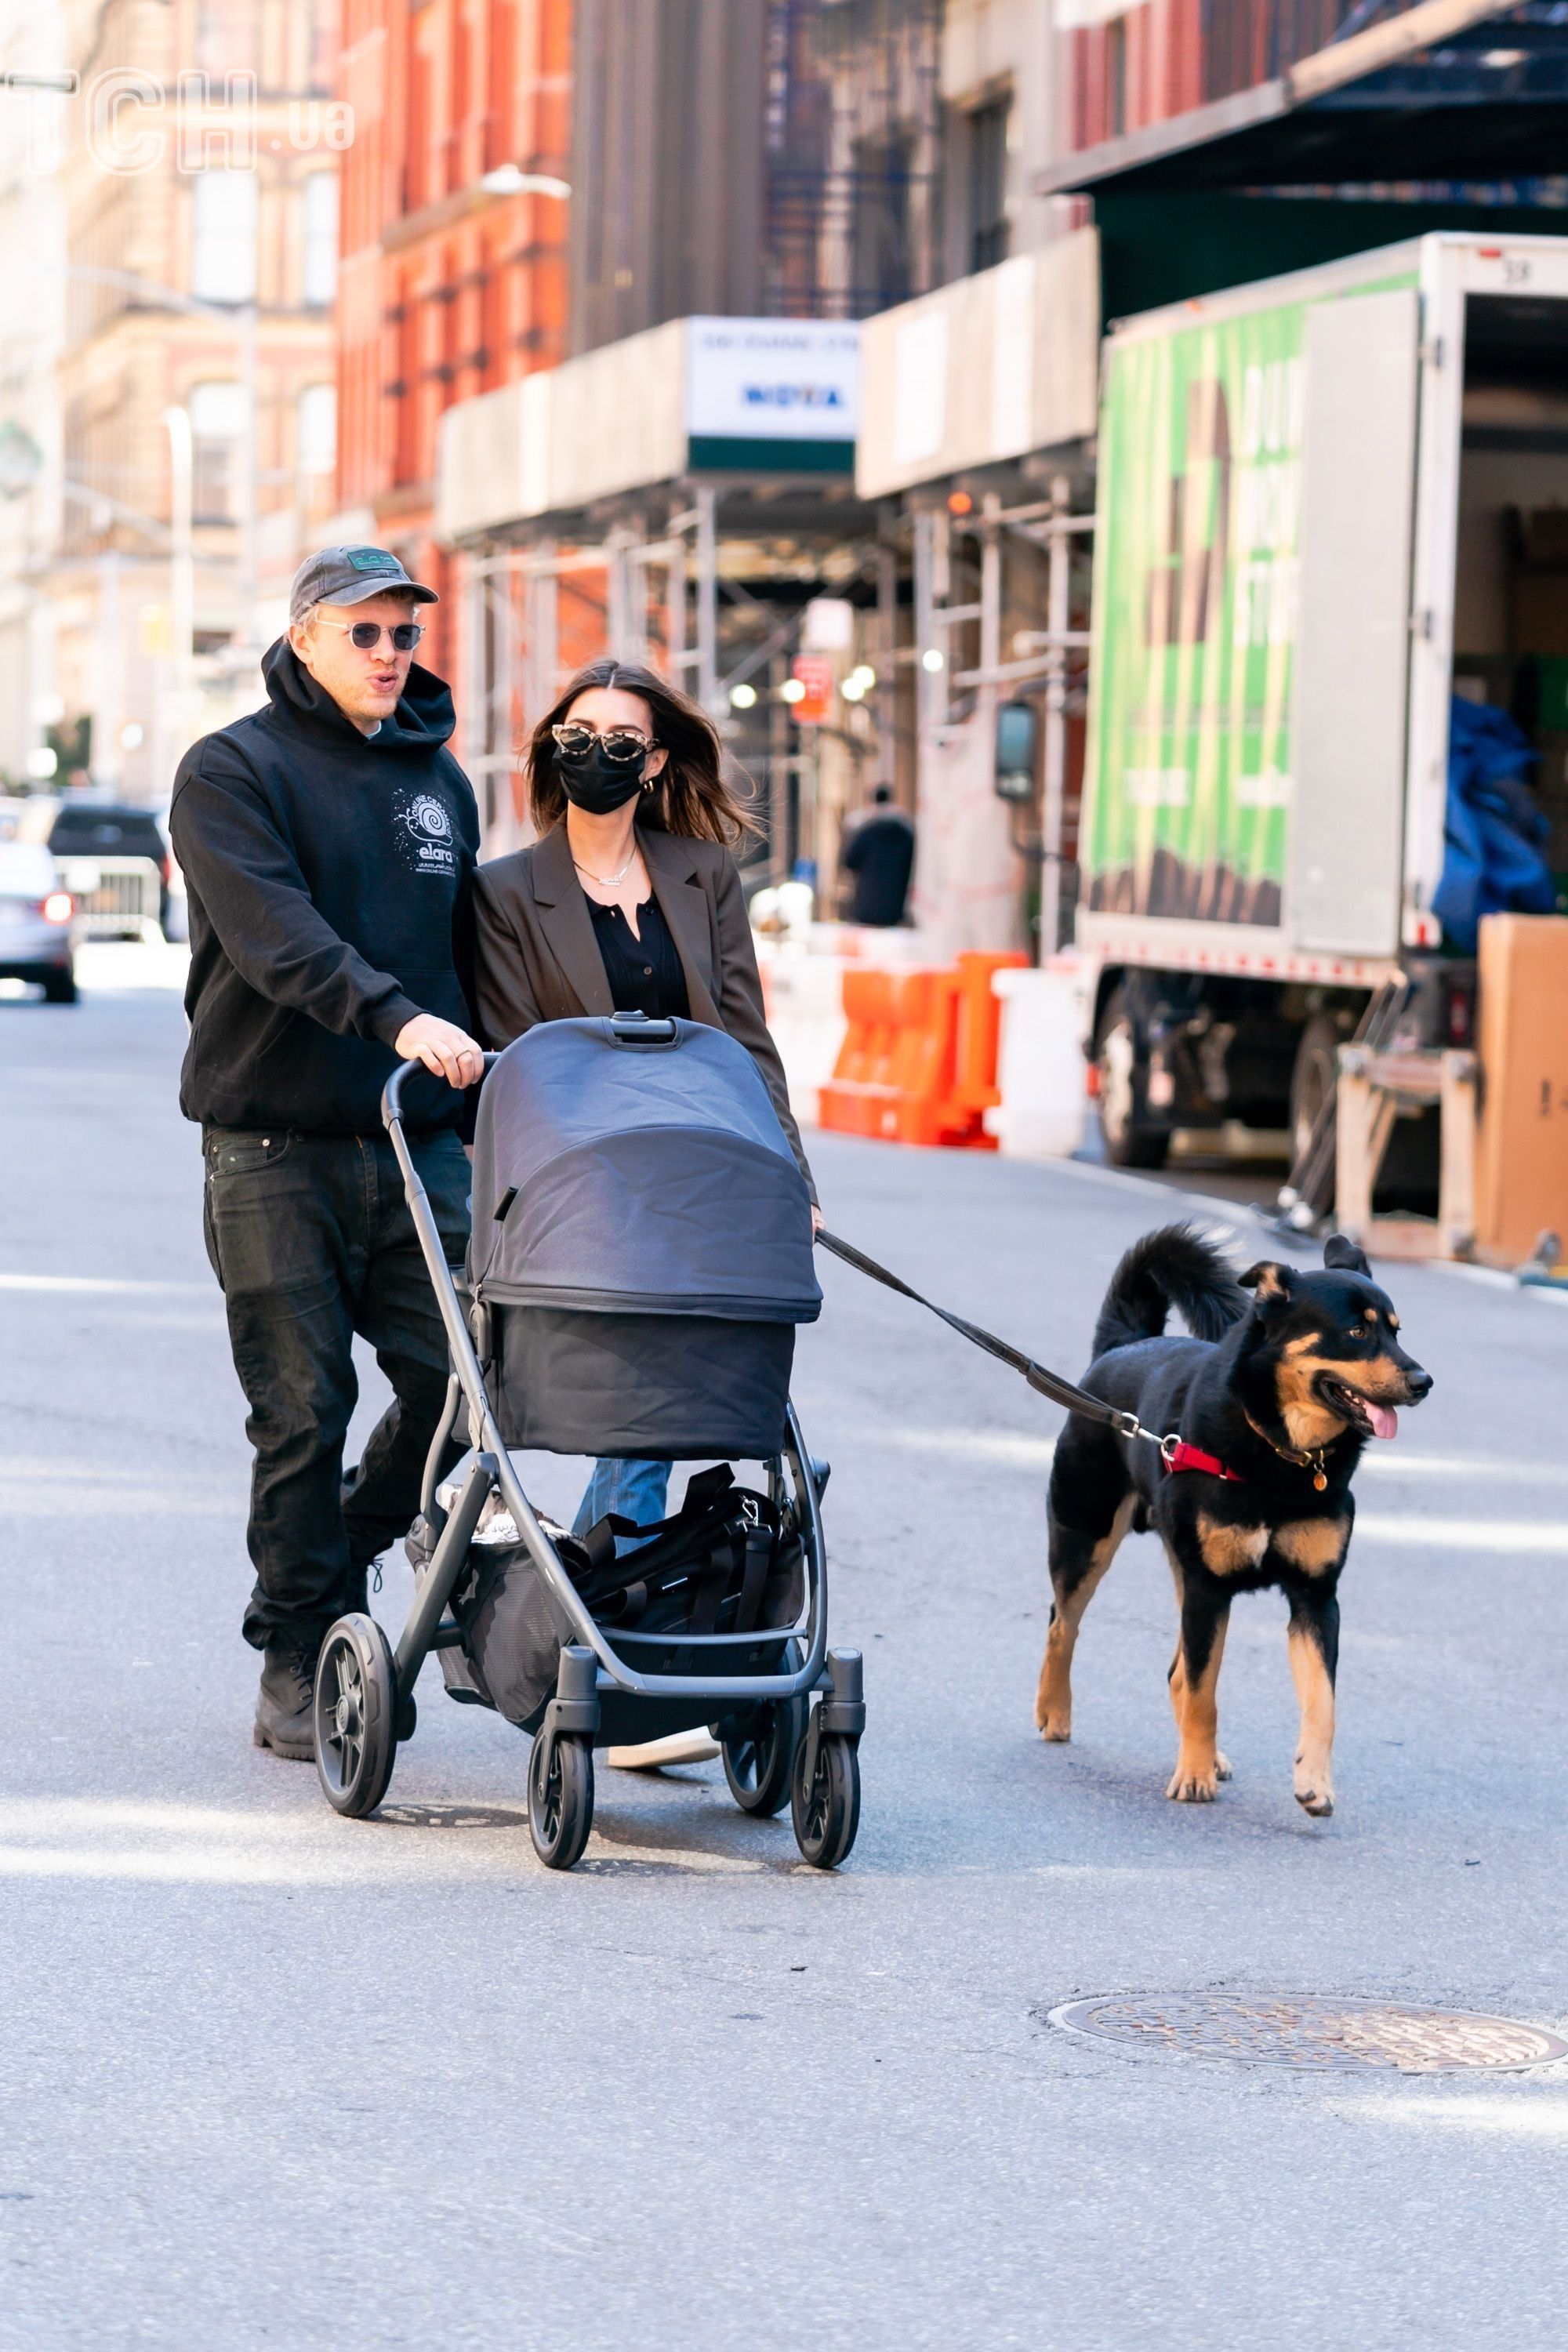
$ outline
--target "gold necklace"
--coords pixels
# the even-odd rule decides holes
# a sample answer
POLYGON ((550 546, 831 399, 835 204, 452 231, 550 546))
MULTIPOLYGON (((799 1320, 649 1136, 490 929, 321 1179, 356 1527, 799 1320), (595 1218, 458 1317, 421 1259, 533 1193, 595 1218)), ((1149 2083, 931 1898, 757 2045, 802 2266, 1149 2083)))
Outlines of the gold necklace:
POLYGON ((638 852, 635 843, 631 855, 626 864, 616 874, 609 877, 600 877, 574 858, 573 862, 575 869, 582 875, 604 887, 614 887, 623 881, 637 861, 638 852))

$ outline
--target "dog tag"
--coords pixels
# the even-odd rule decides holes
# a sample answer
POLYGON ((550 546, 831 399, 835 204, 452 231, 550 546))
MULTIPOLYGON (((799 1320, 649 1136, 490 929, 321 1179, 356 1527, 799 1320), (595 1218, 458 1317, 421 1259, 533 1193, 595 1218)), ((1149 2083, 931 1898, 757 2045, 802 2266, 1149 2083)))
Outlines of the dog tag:
POLYGON ((1316 1490, 1321 1492, 1325 1490, 1328 1483, 1325 1473, 1321 1467, 1314 1472, 1313 1478, 1313 1484, 1316 1490))

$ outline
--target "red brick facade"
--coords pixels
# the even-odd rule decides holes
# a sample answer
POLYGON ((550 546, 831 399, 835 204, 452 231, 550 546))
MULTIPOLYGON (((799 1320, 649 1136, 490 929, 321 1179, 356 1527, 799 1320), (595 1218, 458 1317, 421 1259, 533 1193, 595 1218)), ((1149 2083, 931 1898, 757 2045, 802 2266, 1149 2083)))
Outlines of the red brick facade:
MULTIPOLYGON (((446 564, 430 540, 437 421, 447 406, 558 362, 565 355, 567 204, 557 196, 489 194, 479 182, 504 164, 565 179, 570 134, 571 1, 558 0, 345 0, 340 90, 355 110, 355 139, 343 158, 339 333, 339 496, 342 509, 373 513, 377 534, 440 588, 446 564)), ((452 668, 454 614, 449 601, 442 605, 430 651, 435 667, 452 668)))

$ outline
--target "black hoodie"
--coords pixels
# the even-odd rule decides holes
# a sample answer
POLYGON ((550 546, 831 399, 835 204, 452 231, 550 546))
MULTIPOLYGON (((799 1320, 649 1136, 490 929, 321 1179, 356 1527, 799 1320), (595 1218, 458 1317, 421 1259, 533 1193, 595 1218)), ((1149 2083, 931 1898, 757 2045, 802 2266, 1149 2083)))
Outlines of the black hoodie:
MULTIPOLYGON (((468 966, 468 899, 479 835, 472 789, 446 745, 455 720, 447 686, 415 665, 395 714, 368 738, 353 726, 281 638, 262 661, 269 703, 191 747, 176 772, 171 815, 172 844, 188 883, 192 961, 184 1003, 192 1031, 182 1074, 181 1106, 188 1118, 226 1127, 347 1134, 380 1131, 380 1090, 395 1065, 394 1038, 421 1011, 472 1029, 458 965, 468 966)), ((439 1126, 459 1118, 462 1098, 443 1081, 423 1076, 405 1092, 410 1126, 439 1126)))

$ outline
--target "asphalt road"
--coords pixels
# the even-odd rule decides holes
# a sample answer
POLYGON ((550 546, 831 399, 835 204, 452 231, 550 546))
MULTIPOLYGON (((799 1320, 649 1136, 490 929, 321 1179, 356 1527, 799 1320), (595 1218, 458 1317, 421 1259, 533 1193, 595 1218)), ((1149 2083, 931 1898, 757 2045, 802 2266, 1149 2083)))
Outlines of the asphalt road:
MULTIPOLYGON (((1168 1804, 1170 1583, 1152 1538, 1132 1541, 1090 1614, 1078 1657, 1076 1743, 1040 1746, 1030 1715, 1046 1616, 1041 1489, 1057 1415, 930 1318, 831 1265, 825 1318, 802 1344, 797 1394, 811 1444, 830 1455, 835 1638, 864 1647, 870 1710, 860 1843, 835 1878, 801 1867, 788 1826, 741 1817, 713 1765, 652 1782, 602 1771, 595 1837, 574 1874, 540 1869, 523 1826, 524 1740, 430 1687, 380 1819, 346 1824, 327 1811, 312 1774, 248 1745, 256 1661, 239 1642, 247 1451, 221 1315, 199 1240, 199 1153, 173 1100, 183 1023, 169 992, 91 993, 76 1012, 0 1002, 0 1422, 5 1560, 0 1674, 0 2347, 459 2347, 732 2352, 799 2347, 1560 2347, 1568 2078, 1332 2074, 1127 2053, 1048 2024, 1053 2007, 1085 1994, 1165 1990, 1394 1996, 1553 2023, 1568 2007, 1563 1817, 1568 1472, 1561 1439, 1568 1319, 1556 1301, 1447 1271, 1399 1271, 1392 1286, 1436 1394, 1364 1474, 1345 1601, 1337 1816, 1309 1822, 1289 1794, 1295 1715, 1277 1597, 1237 1606, 1222 1679, 1222 1737, 1237 1777, 1210 1809, 1168 1804)), ((821 1140, 816 1157, 833 1225, 1047 1360, 1074 1370, 1117 1251, 1173 1204, 1137 1179, 821 1140)), ((377 1605, 395 1627, 408 1583, 395 1569, 377 1605)))

